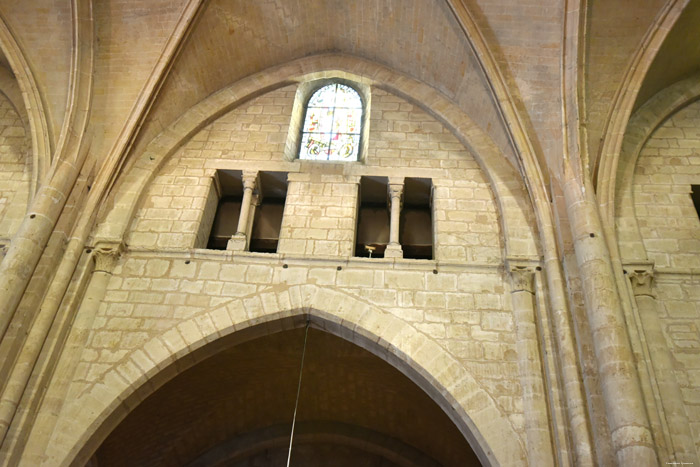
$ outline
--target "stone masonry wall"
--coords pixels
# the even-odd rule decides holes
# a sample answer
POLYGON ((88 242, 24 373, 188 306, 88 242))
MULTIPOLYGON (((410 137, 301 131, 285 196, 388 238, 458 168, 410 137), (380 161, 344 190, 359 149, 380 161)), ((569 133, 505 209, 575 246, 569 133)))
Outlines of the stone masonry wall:
POLYGON ((700 283, 695 274, 700 265, 700 220, 690 197, 691 185, 700 183, 700 101, 696 101, 674 114, 656 130, 642 148, 635 170, 634 187, 634 205, 641 236, 649 259, 654 261, 657 272, 656 288, 659 311, 664 333, 673 355, 677 377, 682 391, 696 444, 696 448, 700 453, 700 293, 700 283))
POLYGON ((411 326, 441 346, 469 372, 521 439, 513 446, 522 445, 525 427, 508 281, 504 281, 503 250, 498 218, 491 190, 473 157, 441 124, 416 106, 385 92, 373 89, 369 150, 365 163, 283 162, 282 156, 295 90, 292 86, 260 96, 207 126, 163 166, 143 198, 126 241, 128 250, 117 266, 86 338, 67 400, 79 401, 106 375, 157 336, 172 334, 184 320, 195 319, 203 332, 221 326, 206 314, 236 300, 256 308, 263 293, 284 291, 289 287, 312 284, 379 308, 411 326), (291 173, 278 254, 242 253, 197 249, 197 235, 210 189, 211 178, 216 169, 281 170, 291 173), (359 175, 370 175, 431 177, 434 185, 435 261, 352 258, 359 175))
POLYGON ((676 377, 682 393, 697 452, 700 452, 700 280, 691 276, 677 276, 672 274, 666 275, 661 274, 656 283, 657 301, 659 305, 659 312, 665 337, 673 356, 676 377))
POLYGON ((30 142, 21 119, 10 102, 4 95, 0 94, 0 239, 9 238, 14 234, 27 210, 31 176, 31 159, 28 154, 30 146, 30 142))
POLYGON ((414 105, 378 89, 373 90, 368 154, 365 163, 343 164, 283 161, 282 157, 296 89, 290 86, 257 98, 215 121, 200 132, 166 163, 149 188, 134 221, 127 243, 134 247, 157 248, 194 248, 212 176, 216 169, 278 170, 291 173, 278 253, 350 256, 353 250, 358 178, 363 175, 431 177, 434 185, 435 259, 453 262, 501 263, 502 253, 498 216, 490 187, 473 157, 439 122, 414 105))
POLYGON ((641 235, 649 258, 655 262, 656 267, 693 268, 700 268, 700 221, 693 205, 690 195, 692 184, 700 184, 700 102, 695 102, 675 114, 654 132, 641 151, 635 170, 634 181, 634 194, 635 210, 641 235))
POLYGON ((285 269, 281 261, 271 261, 262 255, 241 255, 232 260, 222 255, 189 260, 177 254, 152 255, 132 253, 115 270, 81 358, 78 386, 94 384, 110 367, 154 337, 176 326, 183 320, 193 318, 235 299, 254 301, 263 292, 300 284, 313 284, 338 291, 379 307, 409 323, 441 344, 473 373, 475 378, 497 399, 502 410, 517 421, 516 426, 522 430, 522 412, 515 345, 514 326, 500 268, 451 267, 436 274, 430 265, 414 266, 358 259, 338 268, 339 262, 322 260, 313 262, 291 261, 285 269))

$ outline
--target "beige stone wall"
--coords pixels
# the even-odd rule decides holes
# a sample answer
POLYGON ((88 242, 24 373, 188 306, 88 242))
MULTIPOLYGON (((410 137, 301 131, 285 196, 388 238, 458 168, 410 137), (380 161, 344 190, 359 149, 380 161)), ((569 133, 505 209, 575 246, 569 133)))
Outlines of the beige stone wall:
MULTIPOLYGON (((522 404, 518 379, 513 322, 501 273, 492 266, 475 275, 465 271, 472 263, 501 265, 502 247, 495 205, 490 188, 473 157, 438 121, 413 104, 381 90, 373 88, 369 147, 365 165, 281 161, 296 88, 292 86, 268 93, 228 113, 195 135, 162 169, 148 189, 126 242, 131 248, 164 249, 193 247, 215 167, 290 171, 287 200, 277 256, 250 254, 251 266, 216 262, 186 265, 181 262, 129 260, 110 284, 99 319, 107 328, 93 334, 95 349, 85 352, 97 357, 100 346, 115 342, 144 342, 148 329, 163 330, 186 318, 238 296, 254 296, 272 283, 303 284, 308 282, 336 288, 389 310, 438 341, 465 364, 498 399, 502 409, 522 426, 522 404), (336 264, 343 264, 353 254, 357 198, 357 181, 362 174, 383 175, 433 176, 436 233, 435 256, 455 272, 433 274, 434 263, 406 260, 398 262, 356 259, 338 272, 336 264), (311 257, 337 261, 325 266, 304 265, 281 270, 279 263, 287 257, 311 257)), ((89 375, 106 368, 111 362, 105 361, 85 370, 89 375)), ((213 257, 223 260, 226 253, 215 252, 213 257)))
POLYGON ((456 267, 434 274, 432 266, 401 264, 391 265, 358 259, 338 268, 339 262, 320 261, 309 264, 303 261, 294 261, 285 268, 280 260, 272 262, 261 255, 247 254, 236 257, 233 262, 223 254, 189 260, 176 253, 155 258, 148 254, 135 252, 116 268, 81 359, 80 381, 93 385, 116 361, 186 319, 193 318, 233 300, 254 301, 264 292, 295 285, 313 284, 341 292, 379 307, 407 322, 438 342, 465 365, 500 402, 505 413, 516 416, 522 412, 519 390, 513 320, 500 271, 494 267, 478 271, 468 267, 456 267))
POLYGON ((157 248, 189 248, 194 247, 211 179, 216 169, 250 169, 287 171, 291 173, 278 253, 342 256, 351 256, 353 251, 358 179, 362 175, 431 177, 434 185, 435 259, 453 262, 500 263, 503 255, 496 207, 490 187, 473 157, 444 126, 415 105, 378 89, 373 89, 369 147, 365 163, 344 164, 285 162, 282 158, 296 88, 290 86, 261 96, 220 118, 201 131, 168 161, 151 184, 137 213, 127 243, 134 247, 157 248))
POLYGON ((256 321, 274 320, 301 305, 310 306, 322 313, 340 318, 350 313, 366 317, 382 338, 392 342, 406 332, 402 326, 420 334, 420 339, 406 335, 399 340, 407 347, 407 358, 421 365, 426 339, 438 345, 425 356, 430 363, 425 370, 439 381, 466 372, 484 396, 469 398, 468 414, 478 420, 479 412, 491 404, 495 409, 494 417, 503 418, 519 439, 512 438, 507 446, 500 446, 497 455, 511 465, 521 465, 523 460, 518 453, 524 441, 525 422, 518 373, 514 324, 500 267, 450 266, 435 274, 432 265, 400 263, 390 264, 363 259, 350 261, 308 260, 270 261, 269 256, 244 253, 236 255, 199 250, 197 254, 136 251, 126 255, 115 268, 102 303, 92 322, 84 315, 69 343, 72 348, 81 348, 66 396, 52 444, 52 456, 68 447, 61 434, 75 416, 86 417, 80 408, 90 404, 96 414, 110 401, 101 388, 117 380, 138 386, 139 375, 150 361, 157 362, 163 353, 174 353, 197 339, 211 340, 227 333, 256 321), (305 294, 307 289, 318 297, 309 304, 305 294), (372 309, 378 309, 385 318, 374 317, 372 309), (456 368, 443 362, 445 358, 458 363, 456 368))
POLYGON ((691 268, 700 268, 700 221, 690 198, 691 184, 700 184, 700 108, 700 102, 695 102, 675 114, 665 122, 653 134, 642 149, 636 166, 634 178, 634 193, 635 209, 640 231, 649 259, 655 262, 656 267, 691 268))
POLYGON ((657 269, 656 291, 659 314, 663 332, 673 356, 676 374, 696 442, 696 448, 700 453, 700 299, 700 283, 694 275, 700 265, 700 221, 690 198, 691 184, 700 184, 700 102, 696 101, 672 115, 651 136, 641 150, 634 173, 634 206, 640 233, 648 258, 654 262, 657 269))
POLYGON ((662 322, 662 328, 669 347, 673 355, 676 377, 682 393, 687 415, 690 422, 697 453, 700 453, 700 280, 686 276, 662 275, 657 281, 657 299, 659 306, 659 315, 662 322))
POLYGON ((500 446, 496 456, 506 465, 522 465, 526 426, 508 281, 504 281, 503 246, 496 207, 489 185, 471 154, 435 119, 406 100, 377 89, 373 90, 369 150, 365 163, 340 164, 281 160, 296 87, 291 86, 265 94, 224 115, 200 131, 165 164, 146 190, 126 240, 128 250, 116 267, 94 318, 82 313, 91 308, 84 304, 79 312, 83 325, 77 325, 68 345, 82 350, 74 362, 75 373, 66 389, 66 401, 53 436, 54 456, 71 444, 59 435, 84 403, 98 406, 109 401, 100 388, 115 378, 133 384, 146 369, 141 358, 157 362, 155 345, 173 353, 199 335, 212 339, 249 320, 270 319, 295 307, 297 288, 310 287, 341 299, 316 303, 317 312, 339 317, 355 308, 369 319, 373 314, 361 310, 375 308, 397 324, 375 323, 379 338, 388 342, 404 327, 421 336, 421 340, 402 338, 408 358, 438 381, 464 373, 479 391, 479 396, 454 395, 476 421, 492 406, 484 436, 491 436, 501 422, 514 434, 507 446, 500 446), (353 258, 358 179, 363 175, 431 177, 434 185, 435 261, 353 258), (206 211, 213 176, 216 169, 277 170, 289 172, 289 184, 278 254, 267 254, 191 249, 203 243, 199 228, 206 211), (421 357, 426 351, 423 340, 437 347, 426 356, 432 363, 422 368, 421 357))
POLYGON ((16 231, 28 208, 31 174, 30 140, 21 119, 10 102, 4 95, 0 93, 0 240, 10 238, 16 231))
POLYGON ((199 357, 195 350, 230 343, 260 321, 270 333, 313 316, 315 326, 336 325, 333 332, 356 343, 368 336, 375 352, 405 371, 456 420, 474 420, 464 432, 482 433, 497 465, 537 465, 548 441, 532 442, 551 427, 557 464, 585 464, 593 450, 599 464, 663 464, 678 432, 678 404, 641 404, 640 385, 647 402, 667 397, 676 378, 690 421, 695 442, 700 444, 700 234, 688 187, 700 182, 700 103, 693 103, 669 118, 638 153, 637 145, 664 114, 646 100, 659 89, 672 90, 674 102, 697 98, 694 88, 676 89, 677 79, 690 76, 700 62, 694 38, 700 1, 592 2, 585 8, 557 0, 368 0, 357 2, 211 0, 111 0, 107 2, 1 1, 2 69, 11 70, 27 106, 24 127, 0 95, 0 255, 25 214, 31 191, 39 188, 46 201, 13 244, 0 268, 0 355, 9 350, 0 379, 0 460, 6 452, 26 465, 59 465, 92 441, 92 434, 130 411, 141 396, 199 357), (354 164, 303 162, 283 158, 296 82, 324 78, 354 79, 373 89, 371 127, 365 161, 354 164), (353 258, 358 179, 363 176, 431 177, 434 187, 434 261, 353 258), (277 254, 204 250, 214 205, 213 176, 221 169, 289 172, 288 194, 277 254), (505 280, 525 273, 537 278, 534 294, 505 280), (574 176, 562 164, 596 168, 594 179, 574 176), (666 438, 655 460, 646 427, 666 438), (613 207, 617 207, 619 241, 614 249, 613 207), (638 281, 652 277, 654 298, 638 281), (60 176, 45 180, 52 161, 60 176), (624 129, 630 113, 643 116, 624 129), (584 128, 588 144, 575 144, 584 128), (530 415, 549 412, 542 424, 530 415), (542 411, 531 399, 547 400, 542 411), (547 392, 534 387, 544 379, 547 392))

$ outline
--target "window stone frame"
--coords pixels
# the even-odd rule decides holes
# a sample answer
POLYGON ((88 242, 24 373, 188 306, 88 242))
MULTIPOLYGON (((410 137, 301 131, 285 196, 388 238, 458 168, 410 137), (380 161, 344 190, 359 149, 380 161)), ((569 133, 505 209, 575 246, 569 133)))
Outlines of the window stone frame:
POLYGON ((307 81, 300 83, 296 92, 287 136, 284 151, 284 160, 292 162, 297 160, 312 163, 366 163, 368 148, 370 123, 371 101, 370 86, 359 82, 338 77, 325 78, 307 81), (360 141, 357 160, 344 162, 339 161, 299 159, 299 155, 302 136, 303 125, 307 110, 308 103, 314 93, 319 89, 327 85, 336 83, 342 84, 352 88, 359 93, 363 106, 363 110, 360 133, 360 141))

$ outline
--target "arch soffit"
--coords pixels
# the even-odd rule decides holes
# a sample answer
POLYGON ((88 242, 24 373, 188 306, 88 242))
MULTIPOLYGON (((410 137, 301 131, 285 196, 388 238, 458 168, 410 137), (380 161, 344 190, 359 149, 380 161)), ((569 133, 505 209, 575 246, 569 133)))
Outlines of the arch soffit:
POLYGON ((380 64, 357 57, 339 54, 325 54, 298 59, 245 78, 217 92, 195 105, 149 143, 144 152, 136 157, 129 166, 115 192, 111 194, 109 204, 105 206, 95 236, 97 241, 120 242, 129 226, 147 186, 163 165, 179 148, 204 127, 238 106, 267 92, 295 83, 324 78, 345 78, 382 89, 406 99, 419 106, 445 125, 473 155, 493 187, 504 233, 517 231, 518 226, 527 226, 527 232, 523 235, 528 241, 513 245, 504 234, 507 256, 536 257, 537 246, 534 241, 533 209, 521 174, 492 141, 461 109, 432 87, 380 64))
POLYGON ((0 15, 0 46, 11 67, 22 94, 30 131, 32 144, 32 192, 35 192, 41 182, 44 178, 51 164, 52 144, 52 139, 42 96, 30 67, 18 43, 1 14, 0 15))
POLYGON ((625 218, 626 234, 635 238, 634 244, 643 250, 634 252, 635 258, 626 257, 622 259, 647 260, 636 218, 632 193, 634 182, 634 174, 637 162, 642 149, 653 133, 671 116, 696 100, 700 99, 700 72, 660 91, 635 112, 629 121, 621 147, 617 171, 612 181, 614 184, 614 210, 611 214, 618 218, 625 218))
POLYGON ((597 176, 596 190, 603 220, 609 226, 613 226, 615 213, 616 180, 620 154, 633 107, 640 89, 658 51, 687 4, 689 0, 668 0, 647 32, 639 46, 623 78, 614 98, 612 109, 605 125, 604 136, 594 170, 597 176))
MULTIPOLYGON (((24 104, 21 90, 17 81, 12 72, 4 67, 0 66, 0 90, 10 102, 20 118, 21 118, 23 124, 28 130, 29 124, 27 110, 24 104)), ((27 131, 27 135, 31 132, 27 131)))
POLYGON ((47 452, 47 460, 58 465, 67 465, 87 461, 105 438, 140 402, 178 374, 223 349, 262 336, 304 326, 307 320, 315 327, 357 344, 396 367, 432 398, 458 427, 484 465, 518 465, 526 457, 522 440, 488 393, 477 382, 465 367, 436 342, 403 320, 373 305, 341 292, 310 285, 302 285, 259 293, 256 300, 236 299, 210 311, 184 321, 129 354, 62 412, 47 452), (502 445, 503 438, 516 441, 508 444, 510 448, 494 453, 488 446, 502 445), (322 310, 333 309, 333 314, 322 310))
MULTIPOLYGON (((326 442, 351 447, 355 447, 369 453, 381 456, 403 467, 439 467, 438 463, 420 451, 405 443, 381 433, 356 425, 350 425, 339 422, 300 422, 296 424, 295 437, 297 444, 326 442)), ((223 465, 225 461, 230 463, 252 457, 269 449, 280 448, 287 448, 289 436, 289 425, 282 424, 253 431, 223 442, 206 451, 188 465, 190 467, 204 467, 212 465, 223 465)))

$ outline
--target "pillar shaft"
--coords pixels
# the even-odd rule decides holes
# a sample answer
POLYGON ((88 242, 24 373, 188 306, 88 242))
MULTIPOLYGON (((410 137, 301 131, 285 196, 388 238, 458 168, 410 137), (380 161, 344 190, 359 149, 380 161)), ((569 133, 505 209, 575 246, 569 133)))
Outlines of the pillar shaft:
POLYGON ((399 232, 400 224, 401 204, 401 200, 403 189, 403 184, 391 184, 389 187, 391 208, 390 215, 391 215, 390 222, 390 244, 399 244, 399 232))
POLYGON ((510 269, 511 291, 511 301, 515 320, 518 357, 520 376, 523 393, 523 404, 529 464, 533 466, 554 466, 554 458, 552 441, 549 425, 547 399, 544 386, 537 328, 535 320, 535 301, 534 270, 521 266, 515 266, 510 269))
POLYGON ((390 178, 388 192, 390 207, 390 233, 389 244, 386 249, 384 254, 385 258, 403 258, 403 253, 399 240, 400 236, 400 220, 403 190, 403 178, 390 178))
POLYGON ((246 251, 248 244, 248 240, 250 228, 249 221, 251 210, 251 205, 253 201, 253 196, 258 184, 257 177, 258 173, 254 171, 244 171, 242 176, 243 188, 243 194, 236 232, 229 240, 227 244, 227 250, 240 251, 246 251))
POLYGON ((243 195, 236 235, 246 235, 247 227, 250 211, 253 192, 256 186, 256 181, 257 173, 243 173, 243 195))
POLYGON ((614 450, 619 465, 649 466, 658 464, 639 379, 634 361, 607 245, 602 235, 602 228, 593 192, 589 187, 584 188, 575 177, 571 176, 564 184, 564 194, 567 211, 571 226, 575 252, 582 283, 585 307, 593 341, 604 402, 614 450))
POLYGON ((22 222, 18 231, 13 237, 6 255, 0 264, 0 340, 3 337, 18 305, 39 261, 79 173, 79 167, 64 161, 58 165, 49 182, 40 188, 32 203, 28 214, 22 222))
POLYGON ((696 454, 689 422, 686 412, 684 400, 673 369, 673 360, 665 338, 662 331, 662 327, 658 315, 657 303, 652 291, 653 271, 641 269, 633 271, 629 275, 643 330, 651 359, 651 362, 661 401, 661 417, 665 419, 667 424, 671 443, 668 447, 669 453, 669 459, 661 459, 662 463, 667 462, 682 462, 698 464, 698 458, 696 454))
MULTIPOLYGON (((44 307, 42 307, 33 326, 30 331, 25 345, 10 373, 7 386, 0 399, 0 437, 1 453, 16 451, 10 443, 27 441, 23 439, 6 439, 9 428, 17 426, 16 420, 20 402, 24 398, 34 396, 25 392, 40 351, 45 342, 54 318, 51 314, 44 313, 44 307)), ((101 245, 96 248, 93 256, 95 260, 95 268, 90 278, 81 306, 81 310, 94 314, 102 301, 108 282, 112 275, 112 271, 122 251, 122 245, 101 245)))

